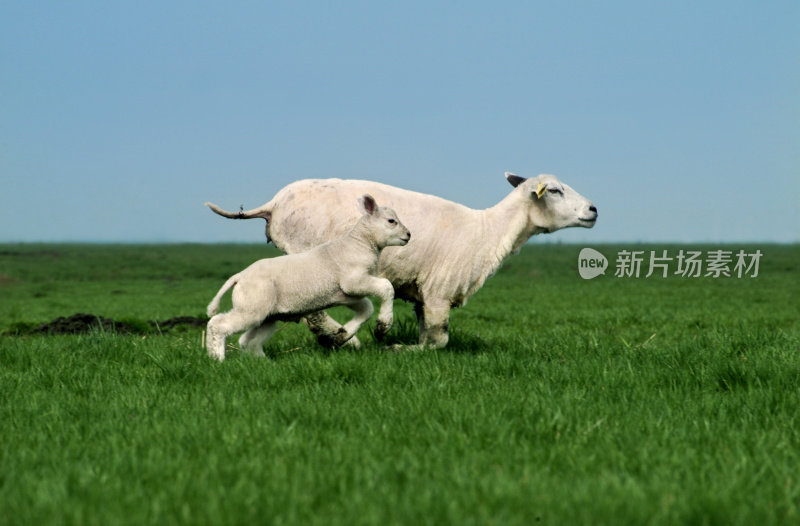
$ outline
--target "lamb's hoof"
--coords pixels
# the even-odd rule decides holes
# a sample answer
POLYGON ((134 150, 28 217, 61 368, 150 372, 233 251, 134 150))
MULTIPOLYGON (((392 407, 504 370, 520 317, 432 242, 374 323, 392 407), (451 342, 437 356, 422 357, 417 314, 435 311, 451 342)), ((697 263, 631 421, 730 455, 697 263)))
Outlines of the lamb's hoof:
POLYGON ((383 323, 385 322, 378 321, 375 330, 374 335, 377 341, 382 341, 391 328, 391 324, 383 323))
POLYGON ((354 336, 348 340, 344 343, 342 347, 351 349, 360 350, 361 348, 361 344, 359 340, 356 336, 354 336))
POLYGON ((350 336, 345 329, 342 327, 332 334, 328 333, 321 333, 317 335, 317 342, 322 346, 328 349, 338 348, 342 346, 350 340, 350 336))
POLYGON ((213 351, 209 350, 207 355, 211 358, 216 360, 220 362, 224 362, 225 356, 224 352, 220 354, 220 353, 213 351))
POLYGON ((266 355, 262 348, 252 348, 242 347, 242 352, 250 356, 258 358, 265 358, 266 355))
POLYGON ((340 347, 346 343, 350 339, 351 335, 342 327, 336 332, 334 336, 335 346, 340 347))
POLYGON ((317 335, 317 341, 319 345, 327 349, 334 348, 336 346, 335 339, 335 335, 331 335, 326 333, 322 333, 317 335))

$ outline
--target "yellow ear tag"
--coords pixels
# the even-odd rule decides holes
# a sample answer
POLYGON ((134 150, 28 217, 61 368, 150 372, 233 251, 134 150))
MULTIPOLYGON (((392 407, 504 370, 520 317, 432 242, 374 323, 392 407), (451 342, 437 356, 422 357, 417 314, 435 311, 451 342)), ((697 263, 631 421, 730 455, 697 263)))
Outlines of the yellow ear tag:
POLYGON ((536 191, 537 198, 542 198, 547 188, 545 184, 543 183, 538 183, 536 191))

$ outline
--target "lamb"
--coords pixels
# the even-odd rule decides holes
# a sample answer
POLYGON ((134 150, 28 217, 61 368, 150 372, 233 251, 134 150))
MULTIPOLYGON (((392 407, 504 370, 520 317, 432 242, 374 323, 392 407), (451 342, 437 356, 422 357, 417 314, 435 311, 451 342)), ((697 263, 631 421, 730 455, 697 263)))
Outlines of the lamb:
MULTIPOLYGON (((414 303, 419 329, 419 344, 426 347, 441 348, 447 345, 450 308, 464 305, 511 254, 516 253, 531 236, 570 227, 593 228, 599 214, 591 202, 550 174, 526 179, 506 171, 506 179, 515 188, 496 205, 484 210, 476 210, 441 198, 368 181, 331 179, 313 179, 294 182, 280 190, 271 201, 256 209, 239 212, 226 212, 214 204, 206 203, 216 214, 235 219, 264 218, 267 222, 267 238, 285 253, 301 252, 340 235, 353 225, 357 218, 348 212, 347 204, 356 196, 366 192, 399 212, 414 233, 414 239, 403 249, 387 248, 380 256, 379 275, 391 281, 397 297, 414 303)), ((322 343, 330 342, 340 325, 323 312, 306 316, 306 322, 322 343)))
POLYGON ((384 247, 407 245, 411 235, 392 209, 378 206, 374 198, 366 193, 359 200, 362 216, 346 234, 304 252, 259 260, 227 280, 208 306, 207 349, 210 357, 223 361, 225 357, 225 339, 231 334, 246 330, 238 341, 244 351, 263 357, 263 344, 275 333, 277 321, 296 320, 305 315, 336 305, 346 305, 355 312, 354 317, 332 335, 332 341, 340 346, 352 337, 373 312, 373 305, 366 295, 378 296, 381 300, 376 335, 385 334, 392 325, 394 290, 389 280, 377 276, 379 256, 384 247), (232 286, 233 310, 217 315, 221 299, 232 286))

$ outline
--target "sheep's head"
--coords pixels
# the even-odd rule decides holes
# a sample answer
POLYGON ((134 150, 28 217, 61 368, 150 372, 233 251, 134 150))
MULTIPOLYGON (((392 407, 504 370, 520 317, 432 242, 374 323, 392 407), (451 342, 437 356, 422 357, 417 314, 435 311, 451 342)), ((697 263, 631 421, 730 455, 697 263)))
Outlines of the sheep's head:
POLYGON ((363 220, 367 225, 379 248, 390 246, 401 246, 405 245, 409 242, 411 235, 410 231, 402 224, 393 209, 386 207, 380 207, 372 196, 366 194, 359 199, 359 204, 363 214, 363 220))
POLYGON ((592 228, 595 224, 598 214, 596 207, 587 199, 579 194, 570 187, 551 175, 541 175, 531 178, 524 178, 507 172, 506 177, 510 184, 516 188, 530 201, 531 207, 530 220, 540 231, 549 232, 569 227, 579 227, 592 228))

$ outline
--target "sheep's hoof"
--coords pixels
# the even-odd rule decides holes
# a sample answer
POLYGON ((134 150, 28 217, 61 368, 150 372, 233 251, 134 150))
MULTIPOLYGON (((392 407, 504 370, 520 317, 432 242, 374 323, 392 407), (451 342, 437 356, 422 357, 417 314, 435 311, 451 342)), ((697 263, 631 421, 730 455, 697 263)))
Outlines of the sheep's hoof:
POLYGON ((385 323, 378 320, 375 330, 374 334, 377 341, 382 341, 391 328, 391 324, 385 323))
POLYGON ((397 344, 393 344, 386 347, 387 350, 394 352, 415 352, 427 350, 424 346, 416 344, 412 345, 397 344))

